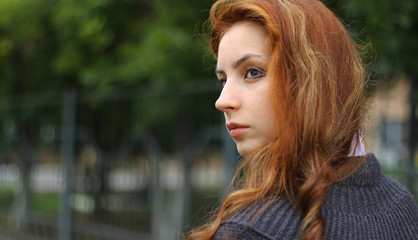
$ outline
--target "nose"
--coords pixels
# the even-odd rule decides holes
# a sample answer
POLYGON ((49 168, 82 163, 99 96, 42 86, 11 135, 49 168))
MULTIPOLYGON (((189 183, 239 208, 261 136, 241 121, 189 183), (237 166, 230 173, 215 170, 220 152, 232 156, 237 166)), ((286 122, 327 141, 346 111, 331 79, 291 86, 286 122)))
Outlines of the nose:
POLYGON ((238 89, 234 87, 234 86, 231 82, 227 82, 224 86, 220 95, 215 104, 216 108, 221 111, 226 112, 239 109, 241 105, 241 103, 239 99, 239 93, 238 89))

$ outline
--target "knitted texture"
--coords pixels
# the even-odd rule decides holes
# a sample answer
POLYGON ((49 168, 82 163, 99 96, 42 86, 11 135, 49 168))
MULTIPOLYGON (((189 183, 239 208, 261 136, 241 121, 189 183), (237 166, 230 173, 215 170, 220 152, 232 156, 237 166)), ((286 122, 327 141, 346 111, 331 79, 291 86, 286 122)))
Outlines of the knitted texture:
MULTIPOLYGON (((329 188, 327 200, 321 208, 321 213, 325 220, 325 234, 324 239, 329 240, 339 239, 360 240, 418 240, 418 208, 410 192, 398 182, 382 175, 380 166, 374 154, 367 154, 365 164, 353 175, 343 181, 335 183, 329 188)), ((301 228, 301 217, 286 198, 282 197, 273 200, 272 204, 265 205, 266 200, 237 212, 230 217, 220 226, 215 234, 214 239, 279 239, 290 240, 299 239, 301 228)))

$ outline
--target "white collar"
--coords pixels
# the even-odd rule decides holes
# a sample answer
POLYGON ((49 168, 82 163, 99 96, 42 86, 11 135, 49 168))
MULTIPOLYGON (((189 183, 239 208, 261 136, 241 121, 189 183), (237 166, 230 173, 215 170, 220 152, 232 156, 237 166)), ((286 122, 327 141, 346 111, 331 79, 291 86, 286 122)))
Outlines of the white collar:
POLYGON ((357 138, 357 134, 354 135, 351 143, 350 154, 349 152, 348 156, 361 156, 366 155, 365 148, 363 142, 363 137, 361 131, 358 136, 359 136, 359 144, 357 144, 357 138), (357 145, 357 148, 356 146, 357 145))

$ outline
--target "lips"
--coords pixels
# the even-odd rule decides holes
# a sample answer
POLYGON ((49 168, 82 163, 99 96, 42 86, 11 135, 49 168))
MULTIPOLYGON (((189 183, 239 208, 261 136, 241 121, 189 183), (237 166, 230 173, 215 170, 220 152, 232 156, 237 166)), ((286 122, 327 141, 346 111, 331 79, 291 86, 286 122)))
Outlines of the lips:
POLYGON ((249 126, 244 125, 233 122, 229 122, 225 124, 227 125, 226 126, 229 131, 231 137, 235 139, 236 138, 238 138, 246 132, 249 128, 249 126))

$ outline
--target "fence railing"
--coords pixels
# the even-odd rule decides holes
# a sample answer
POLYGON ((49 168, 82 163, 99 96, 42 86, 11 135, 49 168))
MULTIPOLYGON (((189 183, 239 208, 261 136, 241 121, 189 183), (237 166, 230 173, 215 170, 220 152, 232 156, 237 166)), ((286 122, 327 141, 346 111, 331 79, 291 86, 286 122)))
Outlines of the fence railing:
MULTIPOLYGON (((62 94, 62 101, 51 102, 51 98, 46 97, 36 101, 4 105, 0 109, 0 119, 3 127, 0 132, 0 238, 21 239, 100 240, 151 239, 177 239, 184 226, 195 225, 196 212, 201 208, 202 201, 213 205, 217 204, 217 198, 208 198, 207 195, 219 194, 223 190, 229 171, 225 167, 232 167, 237 157, 235 150, 229 147, 231 140, 225 136, 219 116, 212 116, 212 122, 198 128, 185 146, 180 150, 169 152, 161 150, 159 140, 164 139, 153 136, 152 131, 143 131, 123 136, 113 147, 98 143, 106 132, 94 130, 95 125, 100 125, 106 118, 98 119, 94 114, 106 116, 108 109, 97 111, 93 114, 87 111, 91 102, 85 101, 72 90, 62 94)), ((132 95, 132 97, 116 98, 108 98, 104 102, 125 108, 129 105, 134 105, 142 101, 132 95)), ((116 129, 127 127, 107 124, 114 133, 116 129)), ((194 95, 183 92, 183 97, 194 99, 194 95)), ((173 126, 171 135, 179 134, 175 130, 180 126, 173 126)), ((102 103, 96 99, 93 105, 102 103)))

